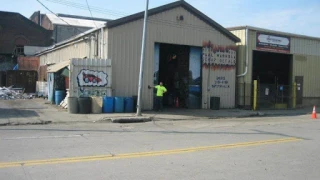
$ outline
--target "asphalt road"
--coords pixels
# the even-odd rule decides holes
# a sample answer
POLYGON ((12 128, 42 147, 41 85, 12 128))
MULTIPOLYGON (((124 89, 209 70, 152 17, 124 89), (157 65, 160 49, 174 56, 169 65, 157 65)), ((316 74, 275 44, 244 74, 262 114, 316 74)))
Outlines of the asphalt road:
POLYGON ((145 123, 127 124, 97 123, 59 124, 24 126, 0 126, 0 179, 9 180, 23 179, 32 180, 57 179, 61 180, 114 179, 204 179, 219 179, 256 180, 261 179, 316 180, 320 179, 320 120, 311 120, 309 116, 294 116, 290 117, 237 119, 172 121, 157 121, 145 123))

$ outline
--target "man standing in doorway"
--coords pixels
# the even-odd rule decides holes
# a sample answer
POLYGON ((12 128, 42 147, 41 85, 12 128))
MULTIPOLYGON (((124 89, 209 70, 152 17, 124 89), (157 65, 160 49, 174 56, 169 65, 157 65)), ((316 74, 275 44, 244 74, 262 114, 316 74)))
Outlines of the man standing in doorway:
POLYGON ((157 89, 156 98, 156 109, 158 112, 158 110, 162 111, 163 109, 163 94, 167 92, 167 89, 164 87, 162 82, 160 82, 159 85, 155 86, 148 86, 149 89, 153 88, 157 89))

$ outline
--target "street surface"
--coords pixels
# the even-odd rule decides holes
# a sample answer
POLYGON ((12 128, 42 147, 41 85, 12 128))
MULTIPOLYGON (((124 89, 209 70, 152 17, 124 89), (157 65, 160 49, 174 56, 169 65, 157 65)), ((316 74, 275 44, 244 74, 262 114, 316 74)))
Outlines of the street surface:
POLYGON ((83 123, 16 126, 0 126, 0 179, 7 180, 41 180, 48 179, 57 180, 120 179, 136 180, 147 179, 215 179, 220 180, 224 179, 249 180, 320 180, 320 120, 311 120, 310 116, 289 116, 287 117, 273 117, 225 119, 213 119, 174 121, 169 120, 130 124, 115 124, 107 122, 101 123, 83 123))

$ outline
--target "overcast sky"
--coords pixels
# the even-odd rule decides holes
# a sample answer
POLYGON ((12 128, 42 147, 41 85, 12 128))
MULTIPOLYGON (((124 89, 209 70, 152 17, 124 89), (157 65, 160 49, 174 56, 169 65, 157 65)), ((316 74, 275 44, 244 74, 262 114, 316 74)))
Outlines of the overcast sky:
MULTIPOLYGON (((223 26, 228 27, 248 25, 263 28, 311 36, 320 37, 320 0, 185 0, 190 4, 223 26)), ((87 0, 91 8, 93 16, 102 18, 115 19, 128 15, 139 12, 144 10, 146 0, 87 0)), ((86 0, 39 0, 55 13, 60 13, 87 16, 91 16, 87 7, 86 0)), ((29 18, 33 12, 40 10, 43 14, 49 12, 35 0, 0 0, 1 3, 0 10, 5 11, 17 12, 29 18)), ((152 8, 173 2, 175 0, 150 0, 150 8, 152 8)))

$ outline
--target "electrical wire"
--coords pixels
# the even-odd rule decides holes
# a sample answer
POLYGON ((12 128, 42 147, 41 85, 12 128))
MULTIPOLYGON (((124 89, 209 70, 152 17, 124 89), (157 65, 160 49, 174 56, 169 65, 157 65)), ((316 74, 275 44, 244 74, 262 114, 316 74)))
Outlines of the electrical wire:
POLYGON ((86 2, 87 6, 92 18, 92 20, 94 23, 94 24, 96 27, 97 29, 97 26, 94 20, 93 21, 93 16, 91 11, 90 8, 88 1, 89 0, 86 0, 86 2))
MULTIPOLYGON (((127 16, 128 14, 123 12, 115 11, 107 9, 105 9, 93 6, 90 6, 90 10, 93 12, 97 12, 98 13, 110 15, 114 17, 120 17, 127 16)), ((86 10, 88 9, 87 5, 85 5, 80 3, 76 3, 71 1, 63 0, 46 0, 46 1, 58 4, 63 5, 70 7, 86 10)))
MULTIPOLYGON (((150 18, 149 17, 148 22, 160 25, 164 25, 172 27, 181 28, 186 29, 199 30, 199 29, 203 31, 212 33, 213 32, 217 32, 216 28, 201 25, 197 25, 191 24, 185 22, 177 23, 177 21, 168 20, 156 18, 150 18)), ((64 0, 45 0, 47 1, 56 3, 64 5, 82 9, 88 10, 88 7, 89 7, 90 10, 93 11, 93 6, 88 6, 88 4, 87 4, 86 8, 84 5, 70 1, 64 0)), ((102 8, 97 8, 98 11, 99 9, 101 13, 111 14, 115 16, 125 15, 124 13, 115 11, 105 10, 100 9, 102 8)))
MULTIPOLYGON (((45 8, 57 17, 61 20, 65 22, 67 24, 71 26, 73 25, 71 25, 66 21, 60 17, 46 6, 39 0, 35 0, 39 3, 45 8)), ((83 31, 78 28, 76 29, 82 33, 84 33, 84 31, 83 31)))
MULTIPOLYGON (((156 23, 164 25, 176 27, 180 28, 182 27, 192 29, 200 29, 210 32, 217 31, 213 28, 209 27, 190 24, 183 22, 181 24, 177 24, 177 22, 175 21, 166 20, 162 19, 148 19, 148 22, 156 23)), ((86 6, 80 3, 76 3, 71 1, 63 0, 45 0, 47 1, 60 4, 63 5, 76 8, 87 10, 88 9, 88 5, 86 6)), ((96 7, 92 6, 90 6, 90 10, 92 11, 96 11, 100 13, 105 14, 111 15, 116 17, 120 17, 128 15, 127 14, 122 12, 109 10, 96 7)))

